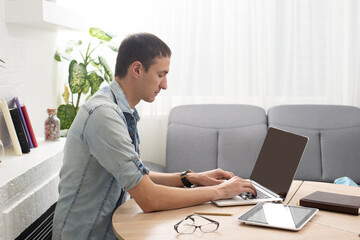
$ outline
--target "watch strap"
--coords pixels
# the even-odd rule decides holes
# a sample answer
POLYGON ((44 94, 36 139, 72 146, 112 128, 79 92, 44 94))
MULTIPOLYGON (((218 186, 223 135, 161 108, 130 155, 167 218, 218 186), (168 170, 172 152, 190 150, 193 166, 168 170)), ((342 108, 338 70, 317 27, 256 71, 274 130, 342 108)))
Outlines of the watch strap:
POLYGON ((191 170, 187 170, 181 173, 181 180, 184 186, 189 188, 193 185, 191 183, 187 178, 187 173, 191 173, 195 172, 191 170))

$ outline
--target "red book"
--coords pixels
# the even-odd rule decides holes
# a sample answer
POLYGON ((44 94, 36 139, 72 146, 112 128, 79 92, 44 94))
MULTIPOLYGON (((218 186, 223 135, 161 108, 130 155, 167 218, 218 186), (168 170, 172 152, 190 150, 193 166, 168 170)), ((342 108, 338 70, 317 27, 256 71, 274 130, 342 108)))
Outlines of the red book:
POLYGON ((21 106, 22 111, 27 125, 30 136, 33 143, 33 146, 36 147, 38 146, 37 139, 36 141, 35 135, 33 131, 33 130, 27 110, 25 105, 21 106))

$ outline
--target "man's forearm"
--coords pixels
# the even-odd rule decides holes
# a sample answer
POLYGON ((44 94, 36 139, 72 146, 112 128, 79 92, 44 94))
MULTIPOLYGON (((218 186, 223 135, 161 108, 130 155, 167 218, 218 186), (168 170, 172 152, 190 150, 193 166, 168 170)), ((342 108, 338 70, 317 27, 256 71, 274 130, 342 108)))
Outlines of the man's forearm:
POLYGON ((191 189, 187 188, 180 188, 164 186, 156 184, 151 181, 147 175, 145 175, 138 185, 133 189, 129 190, 129 192, 144 212, 149 212, 162 210, 166 210, 178 208, 191 206, 201 204, 208 201, 216 199, 220 196, 216 186, 195 188, 191 189))
POLYGON ((150 179, 156 184, 175 187, 182 187, 183 185, 183 184, 180 177, 180 173, 163 173, 150 171, 149 174, 150 179))

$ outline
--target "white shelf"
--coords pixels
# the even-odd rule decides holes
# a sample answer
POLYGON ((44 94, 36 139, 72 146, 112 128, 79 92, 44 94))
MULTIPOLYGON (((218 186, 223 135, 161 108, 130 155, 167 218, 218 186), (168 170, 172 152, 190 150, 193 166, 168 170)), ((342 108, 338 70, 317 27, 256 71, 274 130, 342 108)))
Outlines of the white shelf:
POLYGON ((18 177, 24 174, 30 170, 35 168, 54 156, 62 152, 65 144, 66 138, 62 138, 58 141, 45 141, 44 138, 38 138, 38 147, 31 149, 30 153, 23 154, 20 156, 16 156, 12 148, 5 148, 5 159, 0 164, 0 188, 18 177))
POLYGON ((31 27, 43 29, 48 30, 87 30, 89 27, 88 23, 85 18, 85 17, 80 14, 58 5, 56 3, 44 0, 9 0, 5 2, 5 22, 25 25, 31 27))

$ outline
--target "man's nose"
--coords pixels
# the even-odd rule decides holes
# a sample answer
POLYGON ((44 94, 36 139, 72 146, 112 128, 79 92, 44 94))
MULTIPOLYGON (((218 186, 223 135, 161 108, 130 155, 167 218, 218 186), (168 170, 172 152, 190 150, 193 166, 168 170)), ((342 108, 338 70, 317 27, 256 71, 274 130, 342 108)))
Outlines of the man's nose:
POLYGON ((164 78, 162 82, 160 84, 160 88, 166 90, 167 88, 167 78, 164 78))

